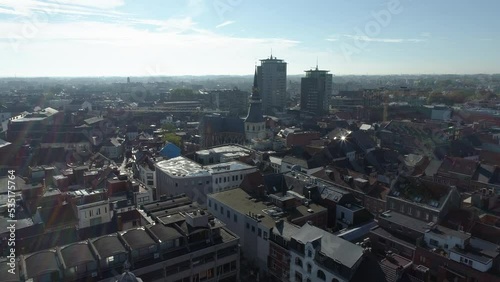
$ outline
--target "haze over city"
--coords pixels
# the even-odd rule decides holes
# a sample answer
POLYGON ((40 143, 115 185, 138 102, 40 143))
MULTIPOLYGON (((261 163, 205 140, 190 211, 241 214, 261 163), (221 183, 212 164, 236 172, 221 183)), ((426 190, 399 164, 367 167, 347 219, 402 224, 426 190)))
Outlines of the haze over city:
POLYGON ((354 2, 350 1, 246 1, 242 0, 184 1, 161 1, 157 0, 137 1, 113 0, 108 1, 64 0, 8 0, 0 2, 0 61, 0 77, 43 76, 118 76, 201 75, 250 75, 258 61, 272 54, 288 63, 288 74, 300 74, 319 63, 320 68, 330 70, 334 75, 357 74, 381 74, 500 73, 500 56, 496 50, 499 40, 498 31, 492 27, 500 27, 500 19, 496 16, 500 6, 499 1, 419 1, 403 0, 354 2))

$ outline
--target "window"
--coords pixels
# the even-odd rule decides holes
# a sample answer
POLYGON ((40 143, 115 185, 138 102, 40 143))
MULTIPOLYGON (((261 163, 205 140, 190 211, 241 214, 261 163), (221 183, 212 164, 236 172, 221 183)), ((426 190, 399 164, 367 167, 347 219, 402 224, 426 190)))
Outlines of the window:
POLYGON ((310 273, 311 273, 312 269, 312 266, 309 262, 307 265, 307 272, 310 273))
POLYGON ((430 245, 438 247, 436 246, 439 246, 439 242, 433 239, 430 239, 429 242, 430 245))
POLYGON ((296 282, 300 282, 304 281, 302 279, 302 274, 298 272, 295 272, 295 280, 296 282))
POLYGON ((243 175, 241 173, 240 178, 241 181, 243 179, 243 175))
POLYGON ((217 185, 218 183, 218 179, 216 177, 215 182, 217 185))
POLYGON ((96 215, 100 215, 100 208, 98 208, 96 214, 96 215))
POLYGON ((207 179, 206 184, 209 184, 211 182, 208 180, 207 179))
POLYGON ((210 199, 208 201, 208 206, 211 207, 212 207, 212 203, 210 199))
POLYGON ((216 203, 214 203, 214 208, 216 212, 218 208, 218 204, 216 203))
POLYGON ((262 232, 261 228, 258 228, 258 237, 261 237, 262 236, 262 232))
POLYGON ((221 205, 220 209, 220 213, 223 214, 224 214, 224 209, 221 205))
POLYGON ((408 208, 408 214, 412 215, 412 208, 410 205, 408 208))
POLYGON ((378 240, 380 243, 385 245, 386 243, 386 239, 381 237, 379 237, 378 240))
POLYGON ((252 232, 255 232, 255 226, 252 226, 251 228, 252 232))
POLYGON ((234 222, 237 222, 237 215, 235 214, 233 214, 233 218, 234 222))
POLYGON ((308 250, 308 257, 312 257, 312 251, 310 250, 308 250))
POLYGON ((264 230, 263 235, 264 240, 267 240, 268 236, 267 232, 265 231, 264 230))
POLYGON ((425 263, 426 259, 424 256, 420 256, 420 262, 425 263))
POLYGON ((226 212, 227 218, 230 218, 230 212, 228 209, 226 212))
POLYGON ((178 187, 178 183, 176 181, 175 186, 176 187, 178 187))
POLYGON ((295 260, 295 265, 302 267, 303 266, 302 261, 299 257, 296 257, 295 260))
POLYGON ((249 229, 250 227, 249 223, 246 223, 246 228, 249 229))
POLYGON ((317 273, 317 277, 322 280, 324 281, 326 280, 326 276, 324 272, 322 270, 318 270, 317 273))

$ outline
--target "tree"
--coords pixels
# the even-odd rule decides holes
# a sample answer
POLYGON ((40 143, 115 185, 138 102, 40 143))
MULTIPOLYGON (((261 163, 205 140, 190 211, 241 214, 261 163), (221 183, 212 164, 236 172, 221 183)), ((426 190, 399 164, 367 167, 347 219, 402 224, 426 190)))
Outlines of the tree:
POLYGON ((175 133, 164 133, 162 139, 165 142, 169 142, 174 144, 179 147, 181 147, 182 144, 181 137, 176 135, 175 133))

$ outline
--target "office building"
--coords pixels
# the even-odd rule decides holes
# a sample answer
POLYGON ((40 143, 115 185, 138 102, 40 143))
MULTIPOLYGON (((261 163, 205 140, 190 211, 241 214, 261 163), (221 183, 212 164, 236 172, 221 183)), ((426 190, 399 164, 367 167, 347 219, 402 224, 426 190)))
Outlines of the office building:
POLYGON ((327 70, 319 70, 317 66, 315 70, 310 70, 306 71, 306 77, 301 78, 301 110, 319 115, 322 115, 328 113, 329 107, 329 102, 332 91, 332 74, 329 74, 327 70))

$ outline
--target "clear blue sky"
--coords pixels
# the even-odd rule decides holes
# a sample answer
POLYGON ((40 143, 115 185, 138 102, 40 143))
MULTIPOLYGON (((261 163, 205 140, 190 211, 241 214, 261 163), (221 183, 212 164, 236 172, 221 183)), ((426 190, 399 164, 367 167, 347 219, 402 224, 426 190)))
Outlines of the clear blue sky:
POLYGON ((0 76, 137 76, 160 75, 252 74, 256 62, 269 56, 272 49, 275 56, 288 62, 288 74, 299 74, 315 65, 318 58, 320 68, 329 70, 336 75, 351 74, 500 73, 500 53, 498 47, 500 40, 500 0, 473 1, 459 0, 432 1, 428 0, 313 0, 309 1, 287 0, 278 1, 248 0, 139 0, 0 0, 0 76))

